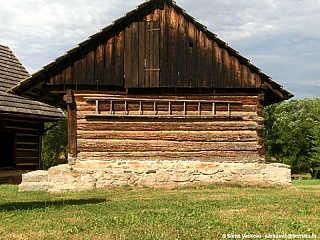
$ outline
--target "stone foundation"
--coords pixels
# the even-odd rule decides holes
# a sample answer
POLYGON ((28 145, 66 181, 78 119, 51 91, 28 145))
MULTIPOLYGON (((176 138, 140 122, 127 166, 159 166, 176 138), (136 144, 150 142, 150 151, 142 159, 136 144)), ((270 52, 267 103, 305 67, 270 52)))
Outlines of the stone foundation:
POLYGON ((22 179, 22 175, 31 171, 32 170, 11 170, 7 171, 3 170, 5 171, 0 171, 0 184, 17 184, 21 183, 22 179))
MULTIPOLYGON (((127 185, 167 187, 165 186, 185 185, 195 183, 222 183, 224 182, 246 184, 291 185, 291 171, 288 165, 276 163, 223 163, 180 161, 163 161, 159 162, 147 161, 119 161, 113 162, 85 161, 79 162, 72 166, 66 164, 50 168, 48 174, 47 191, 52 192, 79 191, 98 189, 103 189, 127 185)), ((23 181, 21 185, 27 183, 23 181)), ((23 191, 25 189, 19 188, 23 191)))

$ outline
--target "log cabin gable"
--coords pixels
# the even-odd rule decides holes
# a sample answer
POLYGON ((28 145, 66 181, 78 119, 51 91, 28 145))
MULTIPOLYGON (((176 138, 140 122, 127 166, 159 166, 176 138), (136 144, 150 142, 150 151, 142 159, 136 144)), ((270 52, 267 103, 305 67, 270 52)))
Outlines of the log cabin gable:
POLYGON ((128 88, 156 88, 160 87, 171 88, 261 88, 261 78, 257 73, 253 73, 250 68, 240 63, 239 59, 231 55, 228 50, 222 47, 202 28, 196 25, 193 20, 188 17, 185 12, 175 8, 172 4, 165 2, 162 10, 157 3, 144 9, 117 25, 104 32, 97 38, 91 41, 83 47, 79 46, 75 53, 64 56, 64 60, 47 72, 47 85, 60 85, 117 86, 128 88))
POLYGON ((157 93, 161 92, 161 89, 181 89, 185 92, 193 92, 198 89, 217 90, 243 92, 263 91, 266 96, 265 105, 291 98, 293 95, 285 90, 246 59, 211 32, 206 27, 199 23, 171 0, 152 0, 144 3, 92 36, 46 66, 16 87, 12 89, 14 93, 63 107, 60 92, 67 89, 105 91, 125 91, 139 89, 143 90, 158 89, 157 93))

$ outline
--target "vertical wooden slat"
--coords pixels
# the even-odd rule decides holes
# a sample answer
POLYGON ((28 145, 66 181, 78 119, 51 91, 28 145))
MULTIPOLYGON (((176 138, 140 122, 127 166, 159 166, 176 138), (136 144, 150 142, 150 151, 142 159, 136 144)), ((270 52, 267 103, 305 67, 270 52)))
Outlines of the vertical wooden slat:
POLYGON ((124 48, 124 31, 120 31, 115 37, 114 46, 114 77, 113 84, 117 86, 123 86, 124 66, 123 68, 124 58, 123 50, 124 48))
POLYGON ((112 38, 109 38, 105 46, 105 65, 104 72, 105 80, 106 84, 111 85, 113 81, 113 73, 114 75, 113 66, 113 47, 114 37, 110 37, 112 38))
POLYGON ((154 102, 154 115, 157 115, 158 114, 157 107, 157 102, 154 102))
POLYGON ((159 74, 160 74, 160 78, 159 83, 160 87, 164 87, 166 86, 167 78, 167 66, 168 62, 167 57, 167 43, 168 39, 167 28, 167 22, 166 11, 168 7, 166 1, 164 4, 164 9, 160 11, 160 37, 161 41, 160 42, 160 68, 161 70, 159 74))
POLYGON ((81 59, 82 58, 78 59, 74 62, 73 67, 73 84, 76 85, 76 90, 77 88, 77 87, 79 79, 81 79, 81 59))
POLYGON ((114 101, 110 100, 110 113, 112 116, 113 112, 113 102, 114 101))
POLYGON ((139 101, 139 115, 143 115, 142 105, 142 101, 139 101))
POLYGON ((234 87, 237 88, 241 88, 242 85, 241 80, 241 65, 238 59, 235 58, 234 61, 234 70, 235 74, 234 81, 234 87))
POLYGON ((149 36, 148 29, 149 26, 148 22, 142 21, 144 22, 139 22, 138 24, 139 30, 138 28, 139 34, 139 62, 138 66, 139 82, 139 86, 140 88, 149 87, 149 72, 144 71, 149 67, 148 63, 149 59, 148 53, 150 48, 149 43, 147 36, 149 36))
POLYGON ((128 115, 129 114, 128 110, 128 106, 127 101, 124 102, 125 106, 125 115, 128 115))
POLYGON ((168 59, 169 67, 168 72, 170 76, 169 76, 167 84, 167 87, 173 87, 177 86, 178 68, 177 70, 178 58, 176 57, 172 57, 178 55, 178 35, 177 28, 178 24, 177 20, 177 15, 174 9, 175 8, 169 8, 169 32, 168 39, 169 37, 168 46, 168 59))
POLYGON ((197 45, 196 40, 197 42, 195 28, 194 23, 188 22, 187 26, 188 36, 189 44, 188 42, 187 61, 187 84, 189 88, 193 88, 197 87, 197 79, 196 72, 194 66, 194 64, 196 61, 197 45))
POLYGON ((247 72, 249 71, 248 67, 247 67, 244 65, 242 65, 241 70, 242 68, 241 73, 241 80, 242 86, 243 88, 247 88, 249 87, 248 80, 248 76, 247 72))
POLYGON ((91 50, 86 56, 86 73, 87 71, 86 78, 86 84, 93 85, 95 85, 94 76, 94 63, 95 53, 93 49, 91 49, 91 50))
POLYGON ((214 87, 217 88, 223 88, 224 85, 223 80, 222 62, 222 50, 215 41, 214 43, 214 47, 215 59, 214 58, 215 66, 214 83, 214 87))
POLYGON ((71 85, 73 84, 72 77, 73 63, 72 59, 68 59, 66 63, 65 70, 65 74, 64 79, 65 77, 64 81, 66 85, 71 85))
POLYGON ((132 43, 131 52, 132 52, 131 57, 131 73, 132 71, 131 80, 131 87, 137 88, 138 86, 139 88, 139 73, 138 69, 139 63, 139 37, 138 26, 138 22, 133 22, 131 25, 131 39, 132 43))
POLYGON ((205 56, 206 56, 206 51, 205 46, 206 48, 205 41, 205 36, 203 32, 204 31, 199 30, 198 33, 198 39, 197 43, 198 48, 197 53, 197 61, 198 71, 197 69, 198 75, 198 87, 208 87, 206 81, 206 64, 207 60, 205 56))
POLYGON ((230 62, 230 57, 227 51, 228 50, 222 49, 222 58, 223 74, 223 87, 226 88, 230 88, 229 76, 230 62))
POLYGON ((104 45, 102 44, 98 44, 100 45, 96 48, 95 61, 95 80, 99 80, 98 81, 99 84, 103 84, 104 82, 103 70, 104 66, 104 45))
POLYGON ((212 113, 215 117, 216 113, 216 104, 214 103, 212 103, 212 113))
MULTIPOLYGON (((160 29, 160 23, 159 21, 155 21, 150 23, 150 27, 152 30, 150 33, 150 45, 151 43, 150 50, 150 68, 153 69, 160 69, 160 45, 159 47, 160 37, 159 39, 160 31, 157 29, 160 29)), ((160 78, 159 71, 155 70, 157 71, 151 71, 150 78, 150 87, 159 87, 160 83, 160 78)))
POLYGON ((95 114, 99 114, 99 100, 96 100, 95 114))
POLYGON ((204 81, 206 87, 211 88, 212 86, 213 67, 213 49, 212 40, 211 40, 205 35, 204 34, 205 42, 205 62, 206 64, 205 69, 206 73, 204 81))
POLYGON ((124 87, 129 88, 133 85, 131 83, 132 77, 132 73, 131 71, 132 67, 132 63, 131 61, 132 57, 132 53, 131 49, 132 45, 131 35, 131 31, 130 27, 126 27, 125 30, 125 46, 124 53, 125 51, 124 62, 124 68, 125 82, 124 87))
POLYGON ((178 48, 179 52, 177 58, 178 56, 178 69, 179 73, 178 78, 178 83, 177 83, 179 87, 188 87, 187 80, 187 53, 188 43, 186 33, 187 29, 186 28, 186 21, 183 15, 179 14, 178 17, 178 48))

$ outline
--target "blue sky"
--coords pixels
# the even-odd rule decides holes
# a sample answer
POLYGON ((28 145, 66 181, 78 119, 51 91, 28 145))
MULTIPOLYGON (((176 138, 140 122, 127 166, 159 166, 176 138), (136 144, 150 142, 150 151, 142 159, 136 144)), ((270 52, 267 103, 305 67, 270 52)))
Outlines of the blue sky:
MULTIPOLYGON (((275 0, 176 0, 177 4, 184 9, 201 23, 245 57, 289 91, 293 93, 297 99, 308 97, 320 97, 320 0, 287 0, 283 1, 275 0)), ((32 74, 64 53, 114 21, 143 2, 143 0, 16 0, 10 1, 0 0, 0 44, 10 47, 15 54, 32 74)))

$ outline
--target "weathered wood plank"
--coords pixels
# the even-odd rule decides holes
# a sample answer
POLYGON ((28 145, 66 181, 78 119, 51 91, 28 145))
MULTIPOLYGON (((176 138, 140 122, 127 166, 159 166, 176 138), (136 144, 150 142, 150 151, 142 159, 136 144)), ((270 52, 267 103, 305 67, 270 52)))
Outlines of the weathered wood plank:
POLYGON ((145 71, 145 69, 149 68, 149 40, 149 35, 148 30, 149 26, 149 22, 141 21, 143 22, 138 22, 139 40, 139 62, 138 66, 139 82, 139 86, 140 88, 149 87, 149 83, 150 73, 145 71))
POLYGON ((214 66, 213 63, 213 56, 214 52, 213 47, 213 43, 205 34, 205 56, 206 68, 205 66, 206 72, 205 83, 206 87, 211 88, 213 87, 214 66))
POLYGON ((133 22, 131 25, 131 69, 132 74, 131 75, 131 87, 137 88, 138 86, 139 88, 139 71, 138 73, 139 67, 138 69, 139 63, 139 39, 138 22, 133 22))
POLYGON ((197 84, 197 72, 194 67, 194 65, 197 61, 196 57, 197 51, 197 42, 196 29, 193 23, 189 22, 188 21, 187 30, 187 34, 189 42, 188 46, 187 57, 187 81, 189 86, 187 87, 191 88, 195 88, 198 87, 197 84))
POLYGON ((183 122, 179 121, 173 122, 165 122, 159 121, 145 122, 146 120, 143 122, 122 122, 118 120, 116 121, 100 121, 92 122, 88 124, 79 120, 78 123, 78 130, 89 130, 98 131, 102 130, 125 131, 123 130, 132 131, 142 131, 140 130, 149 131, 169 131, 178 129, 182 131, 228 131, 251 130, 257 130, 257 124, 253 123, 231 122, 217 122, 214 124, 210 124, 195 122, 183 122))
POLYGON ((95 77, 97 82, 97 86, 99 86, 99 84, 104 84, 104 69, 103 71, 104 65, 104 46, 105 45, 101 44, 96 48, 95 61, 95 77))
POLYGON ((222 88, 224 87, 223 74, 223 69, 222 64, 223 66, 222 59, 222 50, 215 41, 214 44, 214 50, 215 56, 214 61, 215 65, 214 70, 215 68, 214 73, 215 73, 213 77, 214 79, 214 87, 217 88, 222 88))
POLYGON ((206 57, 205 40, 205 36, 203 32, 204 31, 198 30, 197 32, 198 36, 197 45, 197 71, 198 87, 204 87, 202 88, 208 87, 206 81, 206 63, 207 61, 205 55, 206 57))
POLYGON ((170 77, 169 78, 167 83, 167 87, 179 87, 177 86, 178 74, 178 69, 177 64, 178 66, 178 61, 177 57, 172 57, 174 56, 178 56, 178 30, 177 32, 178 26, 178 22, 177 15, 176 11, 172 8, 169 9, 169 11, 168 26, 169 24, 168 40, 169 38, 168 45, 168 59, 169 67, 168 72, 170 77))
POLYGON ((167 25, 166 21, 167 21, 166 13, 166 9, 168 8, 166 4, 164 4, 164 10, 161 10, 159 14, 160 20, 160 38, 161 40, 159 45, 160 49, 159 59, 160 63, 159 62, 160 70, 160 74, 159 85, 160 87, 164 87, 166 86, 167 78, 168 60, 167 62, 168 51, 167 47, 169 46, 167 45, 168 39, 168 32, 167 25))
POLYGON ((120 152, 137 151, 141 152, 148 151, 174 152, 178 151, 185 152, 195 152, 199 151, 203 152, 208 151, 256 151, 259 147, 256 142, 252 143, 244 142, 246 143, 241 142, 233 143, 215 142, 214 144, 209 142, 179 142, 175 141, 141 140, 105 140, 100 139, 96 140, 86 140, 84 141, 78 140, 78 144, 77 147, 79 151, 101 151, 101 150, 109 152, 115 151, 116 152, 120 152))
POLYGON ((160 29, 160 22, 158 21, 154 21, 150 23, 150 30, 149 28, 150 34, 150 70, 151 68, 150 75, 150 87, 159 87, 160 83, 160 45, 159 47, 160 39, 160 29))
POLYGON ((91 49, 91 50, 86 56, 86 70, 87 74, 86 75, 86 84, 91 85, 96 85, 95 82, 94 67, 94 63, 95 53, 93 49, 91 49))
POLYGON ((178 60, 178 81, 177 83, 179 87, 188 87, 187 80, 187 50, 188 46, 187 35, 187 23, 183 15, 179 14, 178 15, 178 32, 177 30, 178 36, 178 45, 179 55, 177 56, 178 60))
POLYGON ((166 161, 170 160, 189 161, 222 162, 256 162, 260 160, 260 157, 256 153, 252 152, 243 152, 239 151, 233 152, 232 151, 226 152, 221 152, 218 151, 214 152, 163 152, 165 153, 159 152, 101 152, 81 152, 78 157, 80 159, 88 160, 87 159, 104 161, 117 160, 123 161, 124 159, 128 161, 166 161))
POLYGON ((148 139, 157 140, 175 141, 182 142, 180 141, 209 142, 255 142, 259 140, 255 131, 228 131, 230 132, 208 131, 164 131, 158 132, 142 131, 98 131, 100 132, 92 131, 81 131, 77 130, 77 138, 83 141, 91 139, 106 139, 123 140, 127 139, 132 140, 150 140, 148 139))
POLYGON ((118 86, 123 86, 124 66, 124 31, 120 31, 115 37, 114 46, 114 76, 113 85, 118 86))
POLYGON ((125 43, 124 62, 124 66, 125 82, 124 87, 129 88, 133 85, 131 83, 132 75, 132 71, 131 73, 132 65, 132 61, 131 63, 132 55, 131 49, 132 45, 131 46, 132 40, 131 31, 130 27, 126 27, 125 30, 125 43))
POLYGON ((76 87, 78 84, 79 80, 81 80, 82 73, 81 72, 81 58, 79 59, 75 61, 74 60, 73 67, 73 83, 76 87))

